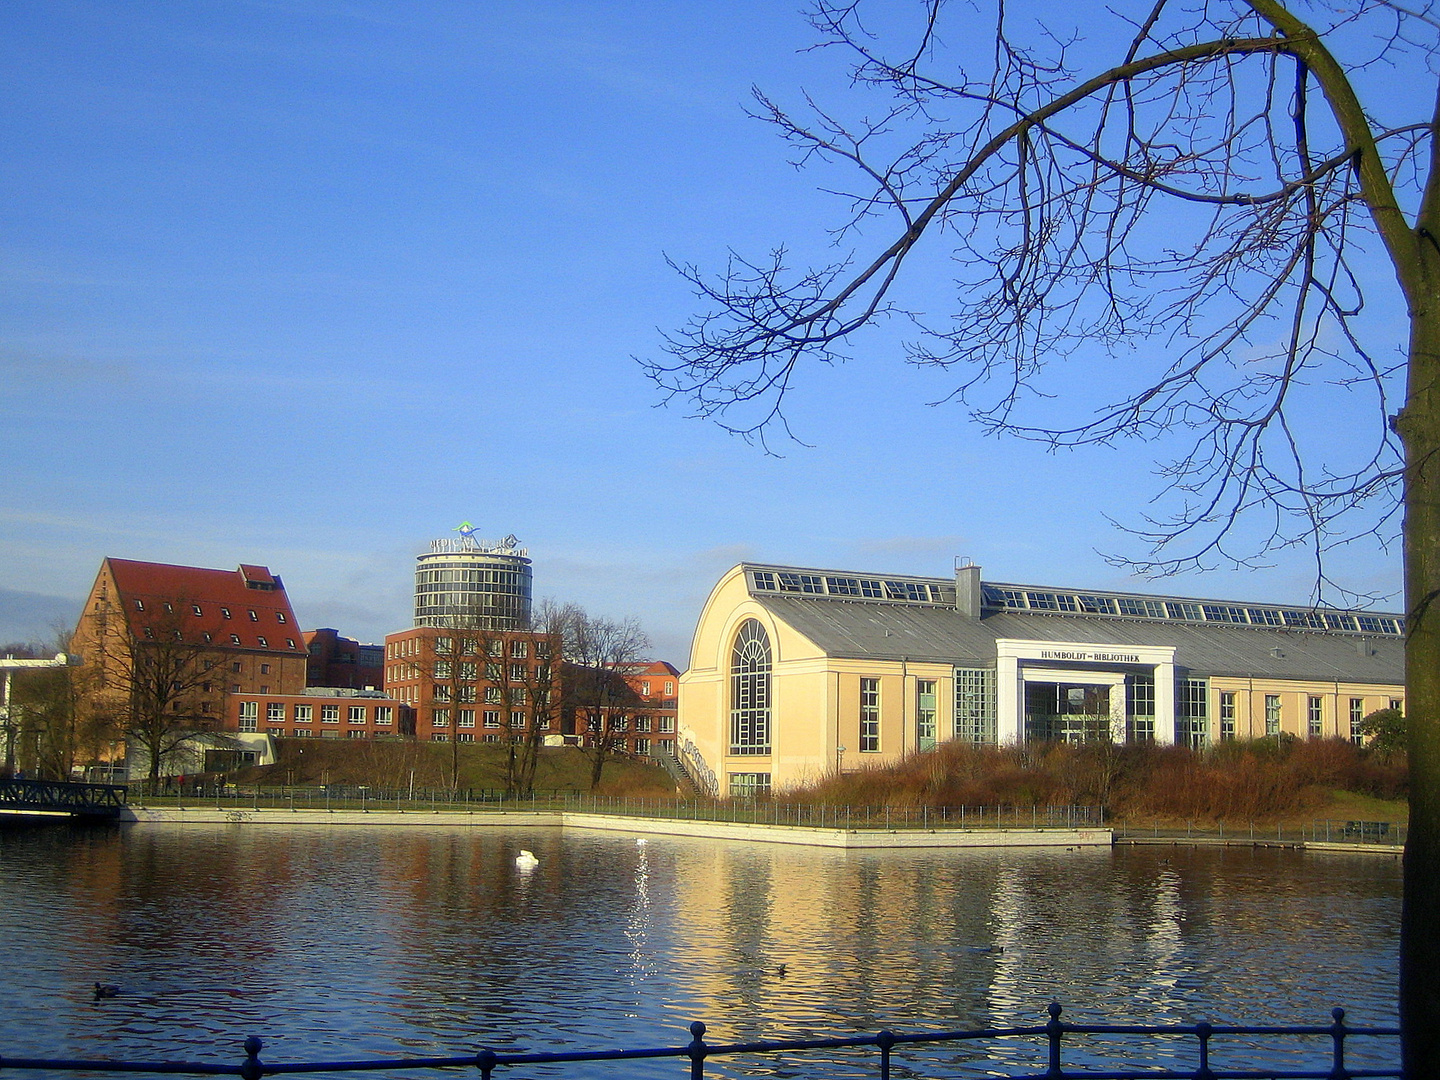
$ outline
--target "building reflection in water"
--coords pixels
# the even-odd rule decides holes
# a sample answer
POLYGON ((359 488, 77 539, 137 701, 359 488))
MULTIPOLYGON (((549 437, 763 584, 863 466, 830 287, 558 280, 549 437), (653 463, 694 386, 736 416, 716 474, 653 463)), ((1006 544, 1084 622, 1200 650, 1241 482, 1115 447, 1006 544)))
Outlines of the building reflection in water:
POLYGON ((1267 851, 1168 849, 849 852, 735 842, 535 830, 185 826, 68 834, 0 834, 0 903, 6 904, 8 956, 33 986, 0 1016, 0 1052, 175 1054, 189 1044, 211 1055, 218 1041, 262 1034, 278 1056, 447 1051, 468 1047, 598 1047, 685 1042, 688 1022, 704 1019, 716 1040, 1039 1022, 1050 999, 1060 999, 1072 1018, 1113 1021, 1322 1022, 1342 1003, 1360 1023, 1393 1021, 1399 872, 1394 862, 1267 851), (94 980, 120 983, 122 996, 97 1009, 88 992, 94 980), (535 852, 539 865, 520 873, 513 861, 521 848, 535 852))

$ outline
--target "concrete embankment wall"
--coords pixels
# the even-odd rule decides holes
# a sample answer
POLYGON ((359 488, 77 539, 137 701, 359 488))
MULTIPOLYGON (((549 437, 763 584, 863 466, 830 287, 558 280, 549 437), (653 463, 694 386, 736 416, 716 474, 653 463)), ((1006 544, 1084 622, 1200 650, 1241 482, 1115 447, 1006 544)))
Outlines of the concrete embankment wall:
POLYGON ((121 820, 145 825, 234 824, 285 826, 339 826, 354 825, 414 827, 437 826, 491 828, 553 827, 580 830, 619 832, 634 836, 669 835, 850 849, 887 848, 1104 847, 1112 845, 1111 830, 1102 828, 971 830, 842 830, 780 825, 698 821, 540 811, 424 812, 195 808, 125 808, 121 820))

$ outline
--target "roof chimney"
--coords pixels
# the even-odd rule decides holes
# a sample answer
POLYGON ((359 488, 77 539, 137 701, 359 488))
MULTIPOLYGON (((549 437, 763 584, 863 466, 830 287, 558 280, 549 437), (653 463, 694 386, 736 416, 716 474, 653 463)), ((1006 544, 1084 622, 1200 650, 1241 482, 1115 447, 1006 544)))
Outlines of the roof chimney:
POLYGON ((981 567, 972 563, 968 558, 956 559, 955 571, 956 591, 956 609, 963 615, 973 618, 979 618, 981 613, 982 590, 981 585, 981 567))

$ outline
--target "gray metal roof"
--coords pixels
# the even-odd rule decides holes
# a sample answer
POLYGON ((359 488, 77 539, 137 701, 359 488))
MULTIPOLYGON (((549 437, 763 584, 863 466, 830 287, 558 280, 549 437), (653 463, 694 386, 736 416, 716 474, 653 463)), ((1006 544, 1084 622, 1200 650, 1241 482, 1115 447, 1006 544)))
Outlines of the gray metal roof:
POLYGON ((852 659, 910 660, 988 666, 995 662, 997 638, 1102 644, 1175 646, 1177 665, 1198 676, 1224 676, 1402 685, 1404 678, 1403 638, 1380 635, 1370 637, 1212 623, 1168 622, 997 611, 974 619, 944 606, 821 599, 751 592, 753 599, 831 656, 852 659))

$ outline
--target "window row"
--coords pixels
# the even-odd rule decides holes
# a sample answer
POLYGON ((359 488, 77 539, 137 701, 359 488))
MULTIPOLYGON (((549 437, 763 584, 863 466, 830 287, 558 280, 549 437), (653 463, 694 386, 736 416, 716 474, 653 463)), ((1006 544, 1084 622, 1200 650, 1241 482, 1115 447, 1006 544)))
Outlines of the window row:
POLYGON ((1007 610, 1118 616, 1151 619, 1206 622, 1294 629, 1347 632, 1394 636, 1403 635, 1403 620, 1395 616, 1303 609, 1255 606, 1047 591, 986 585, 983 589, 986 605, 1007 610))
MULTIPOLYGON (((394 722, 394 705, 384 705, 324 703, 319 708, 319 721, 323 724, 340 724, 343 710, 346 723, 361 725, 372 723, 377 726, 390 727, 394 722)), ((259 718, 259 701, 240 701, 238 717, 241 731, 255 731, 259 718)), ((313 723, 316 719, 314 705, 310 703, 291 703, 288 720, 297 724, 313 723)), ((265 706, 265 719, 268 724, 286 722, 286 702, 267 702, 265 706)))

